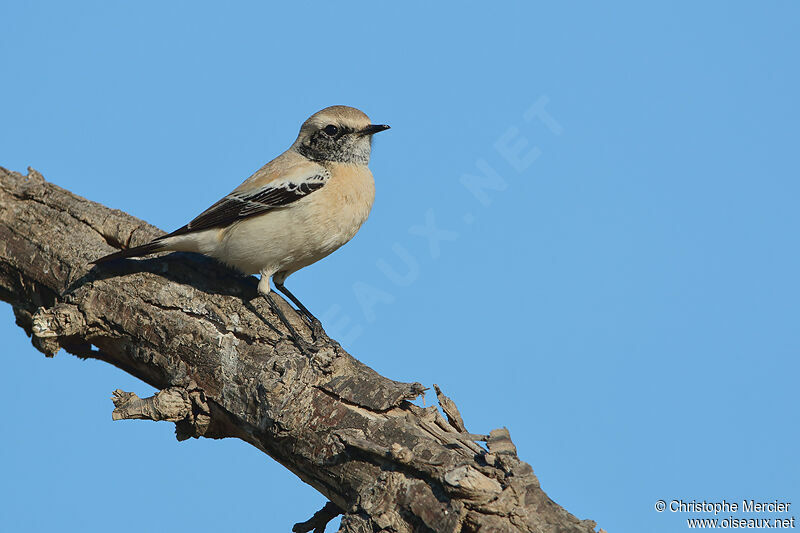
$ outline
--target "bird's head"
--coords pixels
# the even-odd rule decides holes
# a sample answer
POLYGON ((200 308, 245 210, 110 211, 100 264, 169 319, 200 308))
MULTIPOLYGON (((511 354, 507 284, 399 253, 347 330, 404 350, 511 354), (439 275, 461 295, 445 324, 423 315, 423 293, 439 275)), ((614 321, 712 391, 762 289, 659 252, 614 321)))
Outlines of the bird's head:
POLYGON ((386 125, 373 125, 365 113, 355 108, 337 105, 326 108, 314 114, 302 125, 298 137, 293 146, 299 153, 311 160, 351 163, 367 165, 370 157, 372 135, 390 128, 386 125))

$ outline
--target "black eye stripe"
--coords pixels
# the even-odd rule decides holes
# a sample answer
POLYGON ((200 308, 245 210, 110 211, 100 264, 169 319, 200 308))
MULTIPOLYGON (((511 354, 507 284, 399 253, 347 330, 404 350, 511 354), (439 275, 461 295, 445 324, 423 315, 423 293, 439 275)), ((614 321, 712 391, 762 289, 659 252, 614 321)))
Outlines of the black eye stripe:
POLYGON ((313 161, 361 162, 365 165, 369 160, 369 144, 364 147, 361 140, 367 138, 357 134, 362 130, 350 126, 331 124, 317 126, 297 150, 300 154, 313 161), (332 136, 333 128, 337 130, 332 136))

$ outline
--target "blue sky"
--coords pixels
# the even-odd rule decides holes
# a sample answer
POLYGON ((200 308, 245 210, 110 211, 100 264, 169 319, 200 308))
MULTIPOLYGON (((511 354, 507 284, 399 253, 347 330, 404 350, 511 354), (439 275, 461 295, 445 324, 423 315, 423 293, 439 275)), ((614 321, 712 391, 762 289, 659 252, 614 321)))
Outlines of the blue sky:
MULTIPOLYGON (((390 378, 439 384, 460 406, 469 430, 481 433, 505 425, 550 497, 580 518, 591 518, 610 532, 682 532, 691 513, 655 512, 656 500, 781 500, 800 505, 797 407, 800 298, 798 131, 798 8, 796 3, 686 2, 655 6, 638 3, 480 4, 290 4, 268 7, 251 1, 229 6, 206 2, 5 2, 1 8, 0 165, 22 172, 29 164, 61 186, 172 231, 189 220, 290 144, 304 118, 328 104, 352 104, 393 129, 376 137, 371 165, 378 185, 372 216, 352 242, 324 261, 293 276, 288 284, 355 356, 390 378)), ((0 452, 0 529, 10 531, 286 531, 322 506, 324 498, 263 454, 237 440, 175 442, 171 423, 111 422, 110 391, 119 388, 147 395, 151 389, 114 368, 64 355, 48 361, 32 348, 4 303, 0 308, 3 361, 0 398, 5 407, 0 452)))

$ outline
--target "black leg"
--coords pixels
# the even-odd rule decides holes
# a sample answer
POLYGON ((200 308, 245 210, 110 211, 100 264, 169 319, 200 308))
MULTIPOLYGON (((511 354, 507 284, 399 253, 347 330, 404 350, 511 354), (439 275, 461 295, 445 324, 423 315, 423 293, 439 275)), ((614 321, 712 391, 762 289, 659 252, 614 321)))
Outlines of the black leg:
POLYGON ((275 282, 273 278, 276 289, 278 290, 290 299, 298 308, 300 312, 310 323, 315 343, 318 343, 324 341, 331 341, 324 329, 320 321, 300 302, 298 298, 293 295, 282 283, 275 282))
POLYGON ((245 301, 245 306, 252 312, 261 319, 261 321, 275 333, 279 336, 283 336, 283 332, 269 321, 262 313, 253 303, 252 301, 245 301))
POLYGON ((319 320, 301 303, 297 297, 296 297, 281 283, 275 282, 273 279, 276 289, 289 298, 298 308, 303 315, 308 319, 310 323, 319 322, 319 320))
POLYGON ((271 307, 280 320, 287 329, 297 345, 304 351, 309 352, 312 346, 300 336, 284 314, 276 302, 273 298, 271 293, 267 293, 265 296, 271 307))

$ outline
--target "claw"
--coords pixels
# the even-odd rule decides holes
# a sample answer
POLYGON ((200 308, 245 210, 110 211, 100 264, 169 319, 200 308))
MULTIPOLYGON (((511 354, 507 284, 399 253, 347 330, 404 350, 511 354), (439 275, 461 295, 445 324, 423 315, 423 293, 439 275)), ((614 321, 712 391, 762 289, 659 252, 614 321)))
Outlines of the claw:
POLYGON ((315 344, 317 344, 321 341, 329 341, 330 339, 324 329, 321 323, 318 319, 314 318, 311 324, 311 328, 313 337, 315 344))

